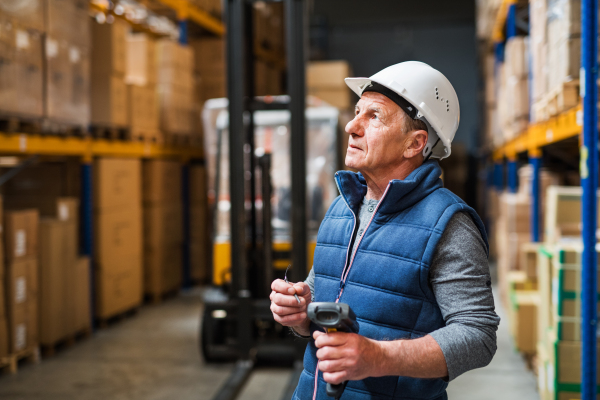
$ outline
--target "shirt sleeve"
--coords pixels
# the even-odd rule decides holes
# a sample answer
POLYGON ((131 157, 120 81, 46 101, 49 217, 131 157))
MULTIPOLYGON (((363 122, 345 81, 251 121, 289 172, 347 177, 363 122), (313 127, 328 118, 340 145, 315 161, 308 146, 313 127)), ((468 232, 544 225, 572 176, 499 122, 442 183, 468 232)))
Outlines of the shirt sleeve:
POLYGON ((311 301, 314 301, 315 297, 314 292, 314 285, 315 277, 314 266, 312 267, 310 271, 308 276, 305 281, 305 283, 309 286, 311 293, 311 301))
POLYGON ((470 370, 488 365, 496 352, 496 333, 500 320, 495 310, 485 243, 478 229, 468 214, 461 212, 454 215, 449 222, 435 251, 429 274, 429 281, 447 326, 430 333, 443 352, 448 368, 448 379, 452 380, 470 370))

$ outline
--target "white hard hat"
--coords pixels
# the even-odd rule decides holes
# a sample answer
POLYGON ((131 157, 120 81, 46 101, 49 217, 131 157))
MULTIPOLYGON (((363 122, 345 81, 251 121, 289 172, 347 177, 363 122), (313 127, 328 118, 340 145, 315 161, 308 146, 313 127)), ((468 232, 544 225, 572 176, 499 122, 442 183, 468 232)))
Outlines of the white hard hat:
POLYGON ((359 97, 366 91, 374 91, 382 93, 398 104, 411 118, 423 120, 428 128, 428 140, 423 153, 425 157, 445 158, 451 154, 451 144, 459 124, 460 114, 458 98, 453 87, 447 78, 439 71, 424 63, 415 61, 409 61, 390 66, 368 78, 346 78, 345 82, 359 97), (444 146, 436 145, 439 141, 444 146))

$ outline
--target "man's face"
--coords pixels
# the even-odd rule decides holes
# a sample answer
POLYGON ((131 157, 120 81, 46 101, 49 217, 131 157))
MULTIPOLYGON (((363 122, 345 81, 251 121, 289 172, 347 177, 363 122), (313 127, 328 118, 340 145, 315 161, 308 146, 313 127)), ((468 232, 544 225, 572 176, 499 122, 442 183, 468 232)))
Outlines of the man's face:
POLYGON ((399 106, 382 94, 374 92, 365 92, 355 107, 355 118, 346 125, 345 130, 350 136, 345 162, 348 167, 373 175, 384 174, 397 166, 402 160, 408 136, 403 133, 403 122, 404 114, 399 106))

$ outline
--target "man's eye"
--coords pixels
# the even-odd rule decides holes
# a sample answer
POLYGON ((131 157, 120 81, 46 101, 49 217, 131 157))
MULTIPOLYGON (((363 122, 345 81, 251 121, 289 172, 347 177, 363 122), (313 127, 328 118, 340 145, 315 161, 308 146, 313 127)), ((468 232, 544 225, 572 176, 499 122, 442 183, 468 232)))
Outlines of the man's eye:
POLYGON ((372 118, 375 119, 379 120, 378 115, 375 114, 374 113, 372 118))

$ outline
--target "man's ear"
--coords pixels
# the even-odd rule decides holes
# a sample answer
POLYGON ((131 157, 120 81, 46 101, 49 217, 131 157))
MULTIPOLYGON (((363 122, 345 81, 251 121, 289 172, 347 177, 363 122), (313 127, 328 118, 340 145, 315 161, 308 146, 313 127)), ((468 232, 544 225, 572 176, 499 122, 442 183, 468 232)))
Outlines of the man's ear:
POLYGON ((424 149, 427 143, 428 137, 428 132, 424 130, 417 130, 410 133, 409 136, 410 136, 407 140, 407 146, 404 152, 404 158, 412 158, 419 155, 422 155, 424 149))

